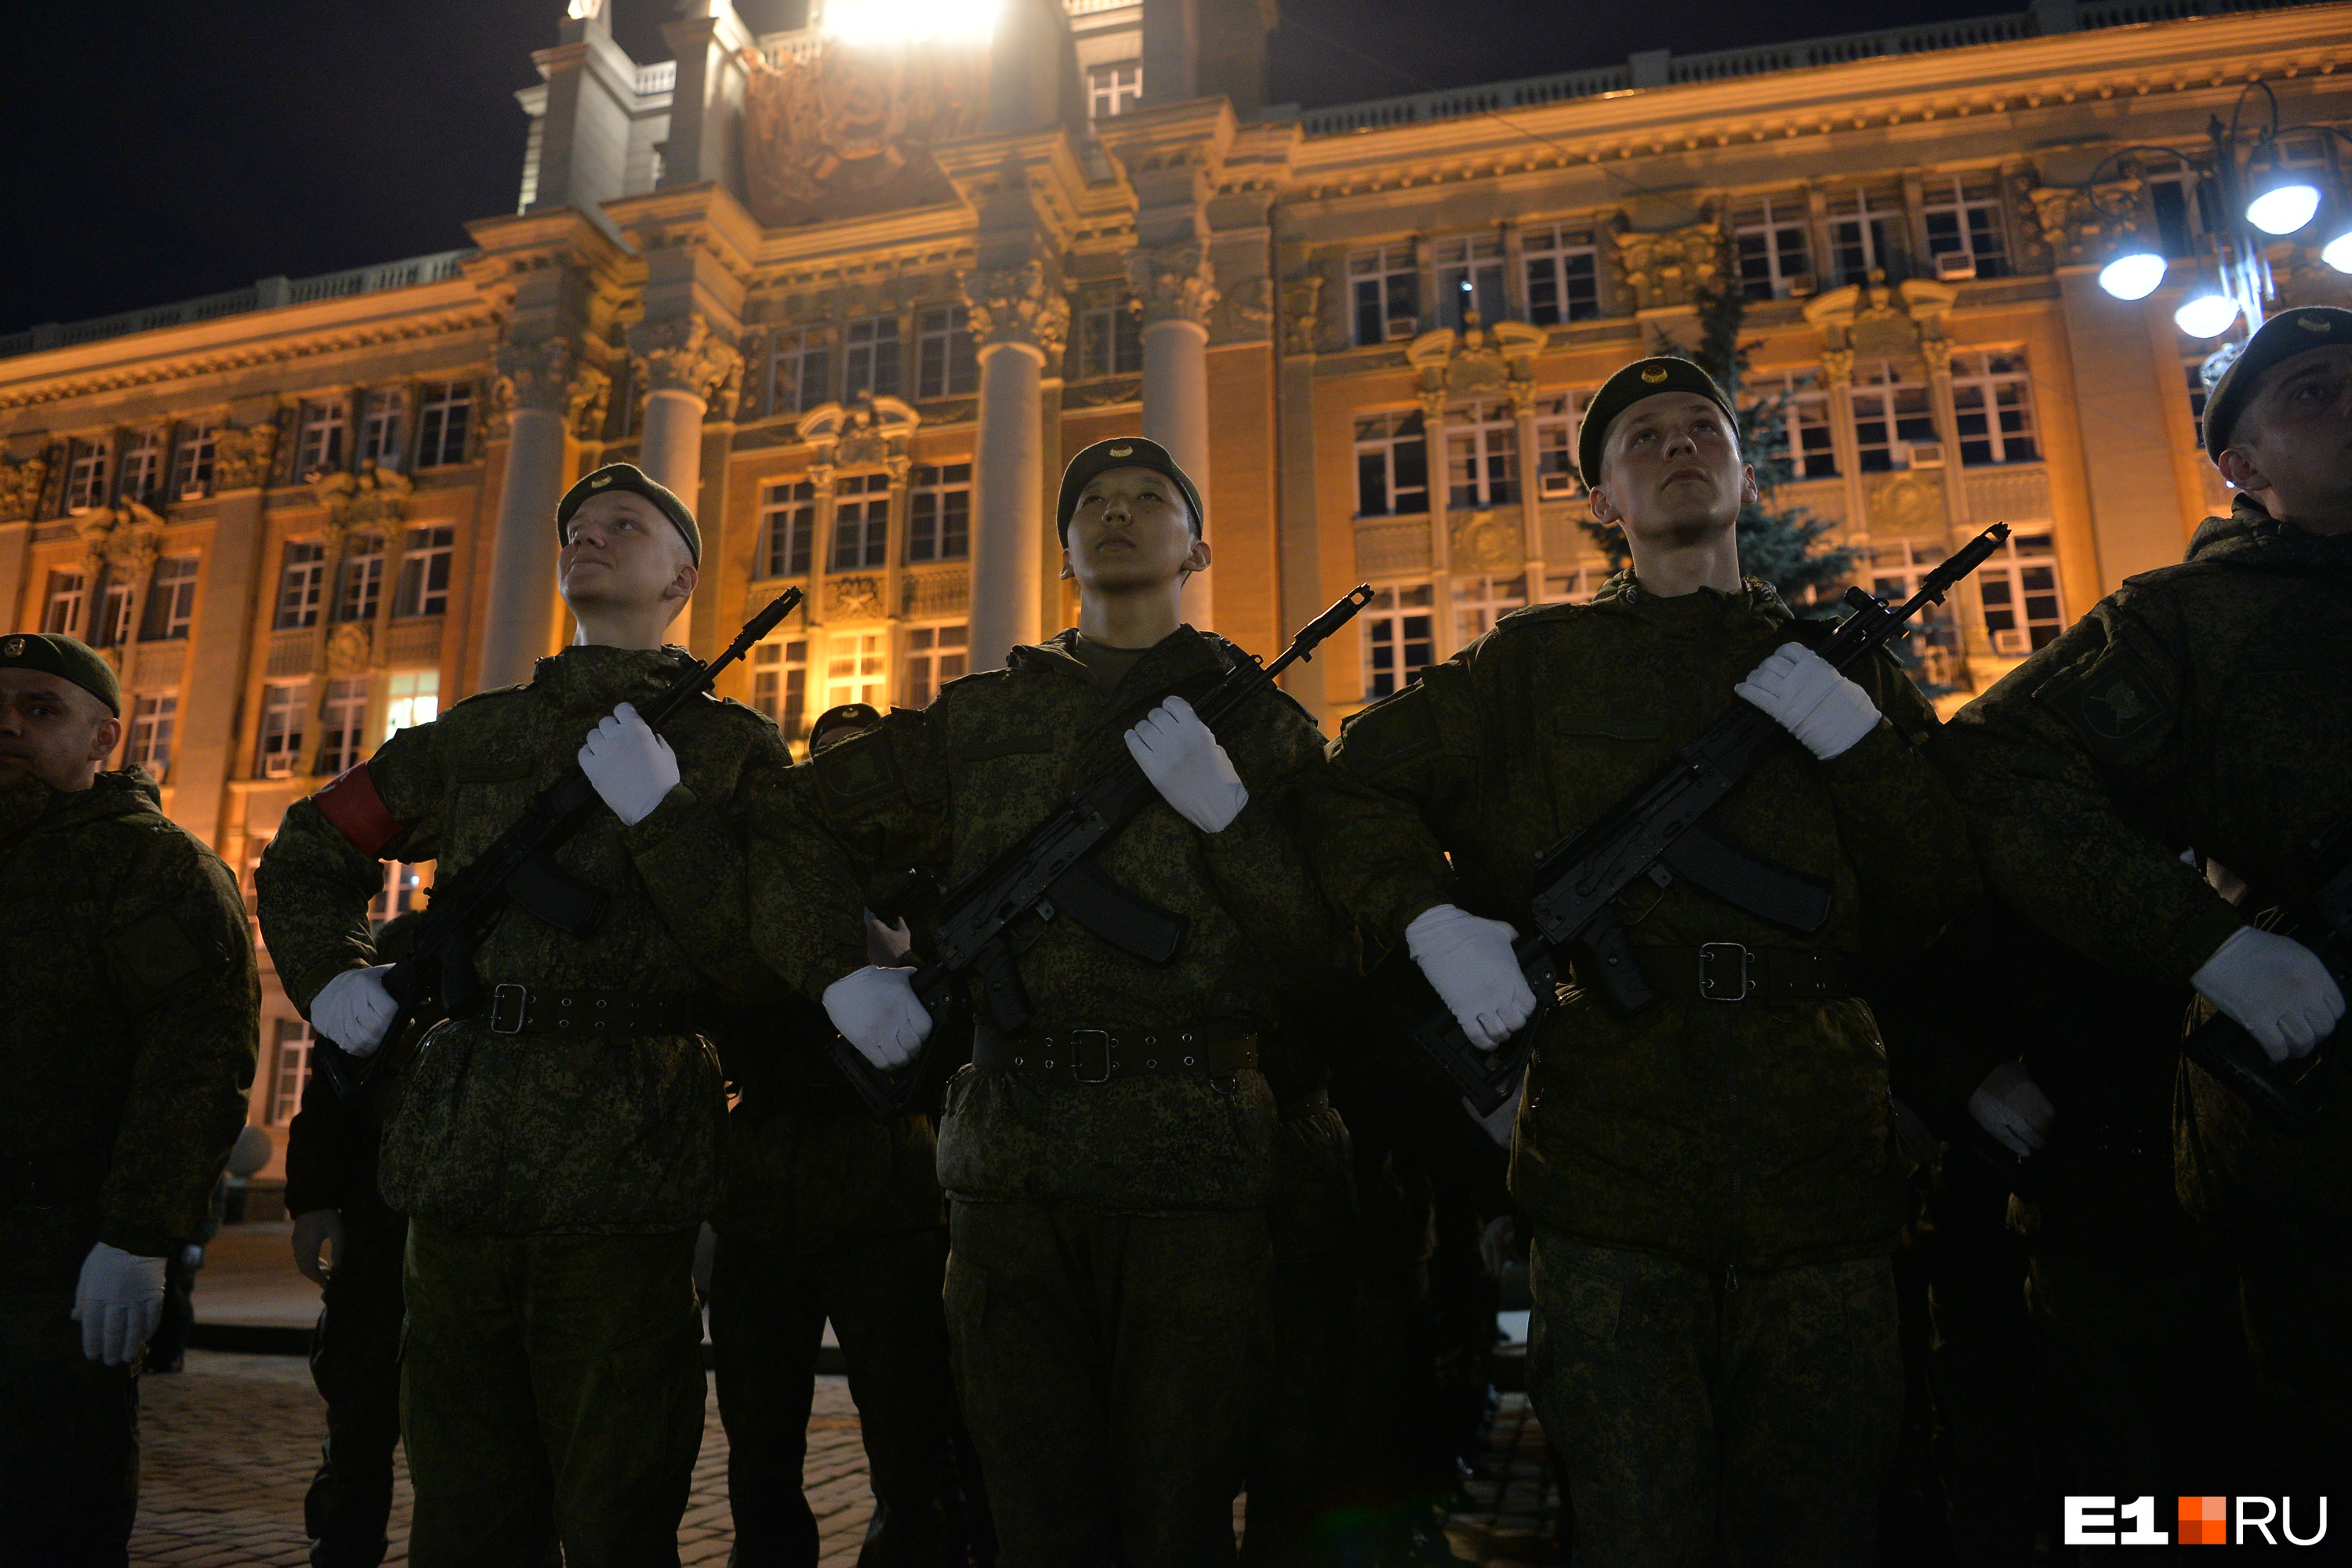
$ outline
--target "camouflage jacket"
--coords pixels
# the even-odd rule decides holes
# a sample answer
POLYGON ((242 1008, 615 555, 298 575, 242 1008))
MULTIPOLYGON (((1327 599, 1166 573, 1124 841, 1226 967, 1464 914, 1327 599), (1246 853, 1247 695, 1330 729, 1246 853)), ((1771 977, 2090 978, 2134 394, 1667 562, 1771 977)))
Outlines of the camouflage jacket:
MULTIPOLYGON (((592 1041, 542 1034, 495 1036, 479 1015, 439 1025, 417 1050, 383 1136, 383 1195, 399 1211, 459 1229, 490 1233, 654 1232, 694 1226, 716 1205, 724 1102, 721 1073, 710 1043, 697 1035, 592 1041)), ((436 861, 436 877, 457 875, 513 821, 529 797, 572 765, 584 735, 622 700, 647 704, 684 668, 685 653, 576 646, 539 662, 532 683, 480 694, 386 742, 364 767, 386 828, 360 845, 310 798, 290 808, 257 875, 263 931, 289 994, 303 1008, 333 973, 376 961, 365 913, 383 875, 375 858, 436 861)), ((609 893, 611 902, 594 931, 576 939, 509 907, 474 955, 482 982, 691 998, 724 992, 740 954, 685 942, 675 932, 698 921, 750 941, 741 906, 711 911, 712 889, 740 885, 743 807, 789 766, 784 742, 768 720, 734 703, 708 700, 687 706, 665 728, 682 781, 650 816, 630 827, 602 809, 554 857, 563 869, 609 893)))
MULTIPOLYGON (((761 899, 803 920, 801 938, 777 960, 789 980, 811 997, 866 962, 861 891, 877 871, 925 868, 950 886, 1042 823, 1075 788, 1127 758, 1121 735, 1171 690, 1198 697, 1239 657, 1222 640, 1181 627, 1139 658, 1114 690, 1104 693, 1069 649, 1074 632, 1013 651, 1006 668, 950 682, 928 710, 893 712, 878 729, 834 747, 797 771, 783 808, 768 818, 754 862, 761 899)), ((1248 805, 1222 834, 1202 834, 1156 800, 1097 852, 1097 864, 1129 892, 1183 917, 1189 925, 1176 958, 1156 968, 1065 921, 1055 921, 1020 963, 1036 1012, 1029 1032, 1191 1028, 1215 1039, 1251 1033, 1278 1019, 1284 966, 1332 968, 1349 957, 1292 831, 1295 780, 1320 763, 1322 736, 1294 702, 1273 692, 1219 724, 1219 738, 1252 795, 1248 805)), ((1135 1078, 1091 1087, 968 1067, 950 1084, 940 1133, 940 1182, 961 1199, 1066 1201, 1133 1212, 1255 1207, 1267 1198, 1274 1105, 1263 1076, 1135 1078)))
MULTIPOLYGON (((1542 1020, 1512 1155, 1512 1193, 1539 1224, 1591 1242, 1669 1253, 1703 1265, 1766 1268, 1864 1254, 1888 1246, 1901 1224, 1901 1184, 1888 1123, 1885 1058, 1869 1007, 1855 997, 1785 1009, 1668 994, 1629 1020, 1582 994, 1542 1020)), ((1738 700, 1731 688, 1780 644, 1811 637, 1764 583, 1664 599, 1640 590, 1629 571, 1613 577, 1591 605, 1523 610, 1403 691, 1352 718, 1331 750, 1338 778, 1383 802, 1381 826, 1317 847, 1325 880, 1374 936, 1394 944, 1415 915, 1444 900, 1525 927, 1534 867, 1544 848, 1621 802, 1738 700)), ((1635 895, 1634 944, 1690 947, 1717 941, 1860 955, 1923 944, 1975 896, 1978 882, 1958 805, 1919 753, 1937 721, 1894 662, 1879 658, 1855 674, 1890 721, 1828 763, 1784 743, 1708 819, 1725 838, 1833 887, 1830 921, 1810 938, 1772 925, 1679 881, 1635 895)))
POLYGON ((8 1001, 0 1010, 0 1148, 6 1149, 0 1189, 0 1279, 70 1279, 94 1241, 153 1257, 204 1233, 216 1181, 244 1119, 257 1054, 258 982, 249 926, 233 876, 209 848, 162 815, 156 784, 137 768, 100 774, 90 790, 61 793, 34 782, 0 794, 0 969, 10 976, 8 1001))
MULTIPOLYGON (((2310 891, 2309 847, 2352 811, 2352 689, 2344 656, 2352 644, 2352 536, 2322 537, 2273 521, 2251 498, 2240 497, 2231 517, 2201 523, 2183 563, 2135 577, 1959 714, 1942 740, 1963 797, 1975 811, 1986 874, 1998 890, 2040 926, 2114 970, 2155 984, 2181 984, 2245 919, 2179 856, 2191 847, 2244 879, 2256 891, 2248 907, 2310 891)), ((2258 1121, 2215 1080, 2189 1068, 2195 1117, 2183 1129, 2179 1180, 2191 1210, 2257 1223, 2352 1223, 2352 1109, 2341 1097, 2321 1128, 2293 1137, 2258 1121)))

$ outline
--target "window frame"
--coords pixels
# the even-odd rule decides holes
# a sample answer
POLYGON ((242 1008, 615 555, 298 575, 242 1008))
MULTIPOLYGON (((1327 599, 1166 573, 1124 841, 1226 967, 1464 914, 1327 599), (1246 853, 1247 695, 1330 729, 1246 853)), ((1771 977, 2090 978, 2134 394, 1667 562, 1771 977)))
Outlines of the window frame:
POLYGON ((257 708, 253 776, 257 779, 285 779, 296 776, 305 740, 309 678, 285 681, 265 681, 257 708))
POLYGON ((969 308, 959 303, 923 307, 916 316, 916 398, 925 400, 974 395, 978 386, 977 346, 969 329, 969 308))
POLYGON ((345 470, 345 442, 351 432, 352 398, 348 393, 326 395, 302 400, 297 418, 294 474, 304 480, 345 470))
POLYGON ((1449 407, 1444 415, 1445 477, 1448 511, 1488 510, 1518 504, 1522 483, 1517 420, 1505 398, 1476 398, 1449 407), (1456 479, 1457 463, 1461 463, 1467 482, 1456 479))
POLYGON ((1962 467, 1988 467, 2042 461, 2043 458, 2031 367, 2025 348, 2011 349, 1972 349, 1955 352, 1950 362, 1955 416, 1954 438, 1962 467), (1969 421, 1980 417, 1985 423, 1983 434, 1971 436, 1969 421), (2015 388, 2015 402, 2004 405, 2000 395, 2004 388, 2015 388), (1998 362, 2010 362, 2015 368, 1994 370, 1998 362), (1985 457, 1971 458, 1971 448, 1983 449, 1985 457), (2008 428, 2013 418, 2017 429, 2008 428))
POLYGON ((814 542, 818 530, 818 499, 815 485, 806 478, 769 481, 761 486, 754 576, 758 581, 810 575, 814 559, 814 542))
POLYGON ((1091 65, 1087 71, 1087 118, 1091 121, 1113 117, 1131 111, 1139 102, 1142 93, 1142 61, 1139 57, 1091 65))
POLYGON ((908 475, 905 560, 909 566, 970 559, 973 463, 968 459, 961 462, 915 466, 908 475))
POLYGON ((299 536, 284 540, 281 550, 281 569, 272 623, 273 632, 315 626, 325 611, 325 584, 328 572, 327 543, 324 539, 299 536))
POLYGON ((1478 310, 1482 324, 1493 324, 1507 315, 1508 250, 1500 231, 1486 230, 1470 234, 1444 237, 1433 242, 1438 325, 1466 331, 1468 310, 1478 310))
POLYGON ((929 706, 943 685, 970 672, 969 620, 901 626, 898 682, 906 708, 919 709, 929 706), (950 632, 956 639, 951 645, 942 639, 950 632), (951 672, 945 668, 951 663, 955 667, 951 672))
POLYGON ((808 710, 811 635, 805 630, 768 638, 751 649, 752 682, 751 705, 774 721, 787 741, 798 744, 803 741, 813 716, 808 710))
POLYGON ((1972 190, 1964 175, 1937 175, 1922 182, 1921 224, 1928 272, 1932 276, 1941 255, 1967 253, 1971 257, 1979 279, 2006 278, 2013 272, 2006 230, 2005 205, 1997 185, 1990 190, 1979 184, 1972 190), (1948 216, 1952 233, 1940 237, 1937 231, 1937 219, 1948 216), (1979 216, 1987 219, 1981 226, 1974 220, 1979 216), (1950 239, 1953 243, 1938 245, 1939 239, 1950 239))
POLYGON ((416 418, 416 449, 414 466, 417 468, 457 466, 468 460, 474 399, 474 384, 462 379, 426 384, 420 388, 416 418))
POLYGON ((1422 330, 1418 260, 1414 245, 1410 240, 1352 250, 1346 260, 1352 343, 1359 348, 1410 340, 1422 330), (1402 321, 1406 331, 1393 330, 1402 321))
POLYGON ((1736 210, 1733 224, 1733 262, 1743 295, 1751 300, 1796 298, 1792 286, 1797 279, 1810 279, 1817 288, 1819 273, 1811 253, 1811 214, 1803 198, 1759 197, 1753 205, 1736 210), (1760 277, 1751 268, 1751 259, 1764 263, 1760 277), (1801 266, 1793 268, 1785 265, 1792 254, 1801 266), (1760 245, 1751 255, 1750 239, 1760 240, 1760 245), (1786 216, 1782 209, 1795 207, 1795 216, 1786 216), (1791 234, 1796 237, 1793 250, 1786 239, 1791 234))
POLYGON ((1373 596, 1363 612, 1362 673, 1364 701, 1373 701, 1405 689, 1436 661, 1434 584, 1429 578, 1375 584, 1373 596), (1411 623, 1420 621, 1417 636, 1411 623), (1394 657, 1383 659, 1384 650, 1394 657))
POLYGON ((446 615, 454 570, 455 525, 424 523, 409 525, 404 532, 392 614, 394 619, 418 619, 446 615))
POLYGON ((890 479, 885 472, 836 477, 834 487, 833 511, 826 570, 830 574, 871 572, 886 569, 889 559, 890 479))
POLYGON ((1601 255, 1591 229, 1571 229, 1566 225, 1549 224, 1521 232, 1522 272, 1526 289, 1527 321, 1537 326, 1562 325, 1601 318, 1601 255), (1584 265, 1571 274, 1570 262, 1580 258, 1584 265))
POLYGON ((1431 507, 1426 420, 1422 409, 1359 411, 1354 419, 1357 484, 1357 517, 1404 517, 1426 515, 1431 507), (1388 507, 1376 510, 1366 506, 1366 482, 1370 474, 1366 463, 1376 456, 1388 507), (1402 447, 1419 448, 1420 485, 1399 485, 1399 450, 1402 447), (1418 494, 1421 504, 1412 510, 1401 510, 1397 504, 1401 497, 1418 494), (1370 433, 1369 427, 1378 424, 1388 427, 1370 433))
POLYGON ((866 396, 898 396, 900 390, 901 322, 896 311, 852 319, 843 325, 843 366, 841 400, 852 404, 866 396))
POLYGON ((160 555, 152 566, 140 617, 140 642, 183 641, 191 637, 202 569, 202 557, 197 553, 184 552, 160 555))
POLYGON ((368 676, 330 677, 324 689, 320 712, 320 738, 312 773, 318 775, 337 776, 367 756, 366 738, 372 680, 368 676))
POLYGON ((159 783, 167 782, 176 726, 178 692, 173 689, 132 692, 124 731, 124 765, 138 764, 159 783))

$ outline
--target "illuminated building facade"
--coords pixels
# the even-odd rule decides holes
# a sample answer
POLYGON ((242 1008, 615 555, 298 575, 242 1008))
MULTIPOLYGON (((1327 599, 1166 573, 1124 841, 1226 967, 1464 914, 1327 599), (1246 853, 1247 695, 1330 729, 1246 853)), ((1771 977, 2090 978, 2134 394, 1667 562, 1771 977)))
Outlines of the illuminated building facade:
MULTIPOLYGON (((706 541, 703 584, 682 638, 708 655, 769 595, 799 583, 809 606, 720 686, 795 732, 834 702, 922 703, 944 682, 1068 621, 1047 504, 1066 452, 1136 430, 1167 442, 1202 483, 1216 556, 1190 613, 1259 654, 1359 579, 1380 590, 1354 649, 1300 668, 1288 684, 1328 725, 1526 603, 1588 595, 1601 576, 1571 458, 1581 403, 1617 363, 1692 333, 1694 288, 1737 280, 1760 376, 1789 393, 1792 476, 1779 496, 1834 521, 1890 593, 1990 520, 2017 535, 1941 621, 1933 672, 1966 691, 2038 645, 2128 574, 2177 559, 2190 527, 2227 500, 2196 446, 2196 368, 2214 343, 2179 331, 2173 311, 2205 285, 2221 221, 2198 179, 2207 122, 2261 80, 2290 125, 2352 125, 2352 6, 2056 2, 1966 23, 1709 55, 1654 54, 1574 74, 1310 111, 1260 101, 1267 10, 1256 0, 1003 0, 999 7, 824 0, 811 28, 754 37, 727 0, 690 0, 664 29, 673 59, 629 59, 589 0, 576 0, 522 102, 519 210, 473 224, 468 249, 0 339, 0 622, 84 636, 121 661, 127 752, 164 778, 168 810, 247 873, 288 805, 404 725, 479 688, 518 680, 566 634, 553 586, 553 501, 588 467, 626 458, 696 499, 706 541), (2100 290, 2099 268, 2131 244, 2169 256, 2162 285, 2135 303, 2100 290)), ((2352 300, 2352 282, 2319 256, 2346 196, 2334 138, 2290 132, 2273 149, 2327 190, 2319 220, 2263 253, 2281 300, 2352 300)), ((272 988, 253 1119, 282 1126, 302 1067, 302 1026, 272 988)), ((420 870, 394 867, 381 912, 413 902, 420 870)))

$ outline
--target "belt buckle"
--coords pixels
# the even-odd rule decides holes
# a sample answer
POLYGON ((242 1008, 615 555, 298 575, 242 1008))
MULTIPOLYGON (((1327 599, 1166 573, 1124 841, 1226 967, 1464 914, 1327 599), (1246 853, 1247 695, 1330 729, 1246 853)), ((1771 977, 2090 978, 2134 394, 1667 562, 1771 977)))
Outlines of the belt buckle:
POLYGON ((1112 1075, 1111 1037, 1105 1029, 1078 1029, 1071 1032, 1069 1037, 1072 1066, 1076 1081, 1088 1084, 1106 1084, 1112 1075), (1099 1071, 1089 1071, 1098 1062, 1099 1071))
POLYGON ((1702 943, 1698 949, 1698 994, 1703 999, 1715 1002, 1736 1003, 1742 1001, 1757 988, 1750 973, 1752 952, 1743 943, 1728 942, 1702 943), (1721 987, 1716 967, 1721 960, 1717 954, 1738 954, 1738 991, 1727 993, 1721 987))
POLYGON ((519 983, 501 983, 493 987, 488 1021, 489 1031, 495 1034, 512 1036, 523 1032, 529 992, 526 986, 519 983))

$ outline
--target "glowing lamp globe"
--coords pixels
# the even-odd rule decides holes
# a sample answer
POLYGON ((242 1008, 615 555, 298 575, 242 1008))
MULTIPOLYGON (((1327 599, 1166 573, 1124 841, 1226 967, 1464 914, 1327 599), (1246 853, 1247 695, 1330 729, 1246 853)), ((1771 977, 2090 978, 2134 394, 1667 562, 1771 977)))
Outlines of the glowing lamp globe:
POLYGON ((2116 299, 2128 301, 2145 299, 2162 284, 2167 267, 2166 258, 2151 250, 2125 254, 2109 262, 2097 276, 2103 289, 2116 299))
POLYGON ((2179 329, 2189 336, 2201 339, 2216 337, 2228 331, 2239 316, 2239 307, 2236 301, 2225 294, 2210 292, 2189 299, 2177 309, 2174 319, 2179 329))
POLYGON ((2247 223, 2268 235, 2284 236, 2297 232, 2312 222, 2317 212, 2322 195, 2315 184, 2303 174, 2282 167, 2273 150, 2266 153, 2258 153, 2249 171, 2250 195, 2244 214, 2247 223))
POLYGON ((2329 266, 2339 272, 2352 273, 2352 226, 2347 227, 2324 245, 2321 254, 2322 259, 2329 266))

